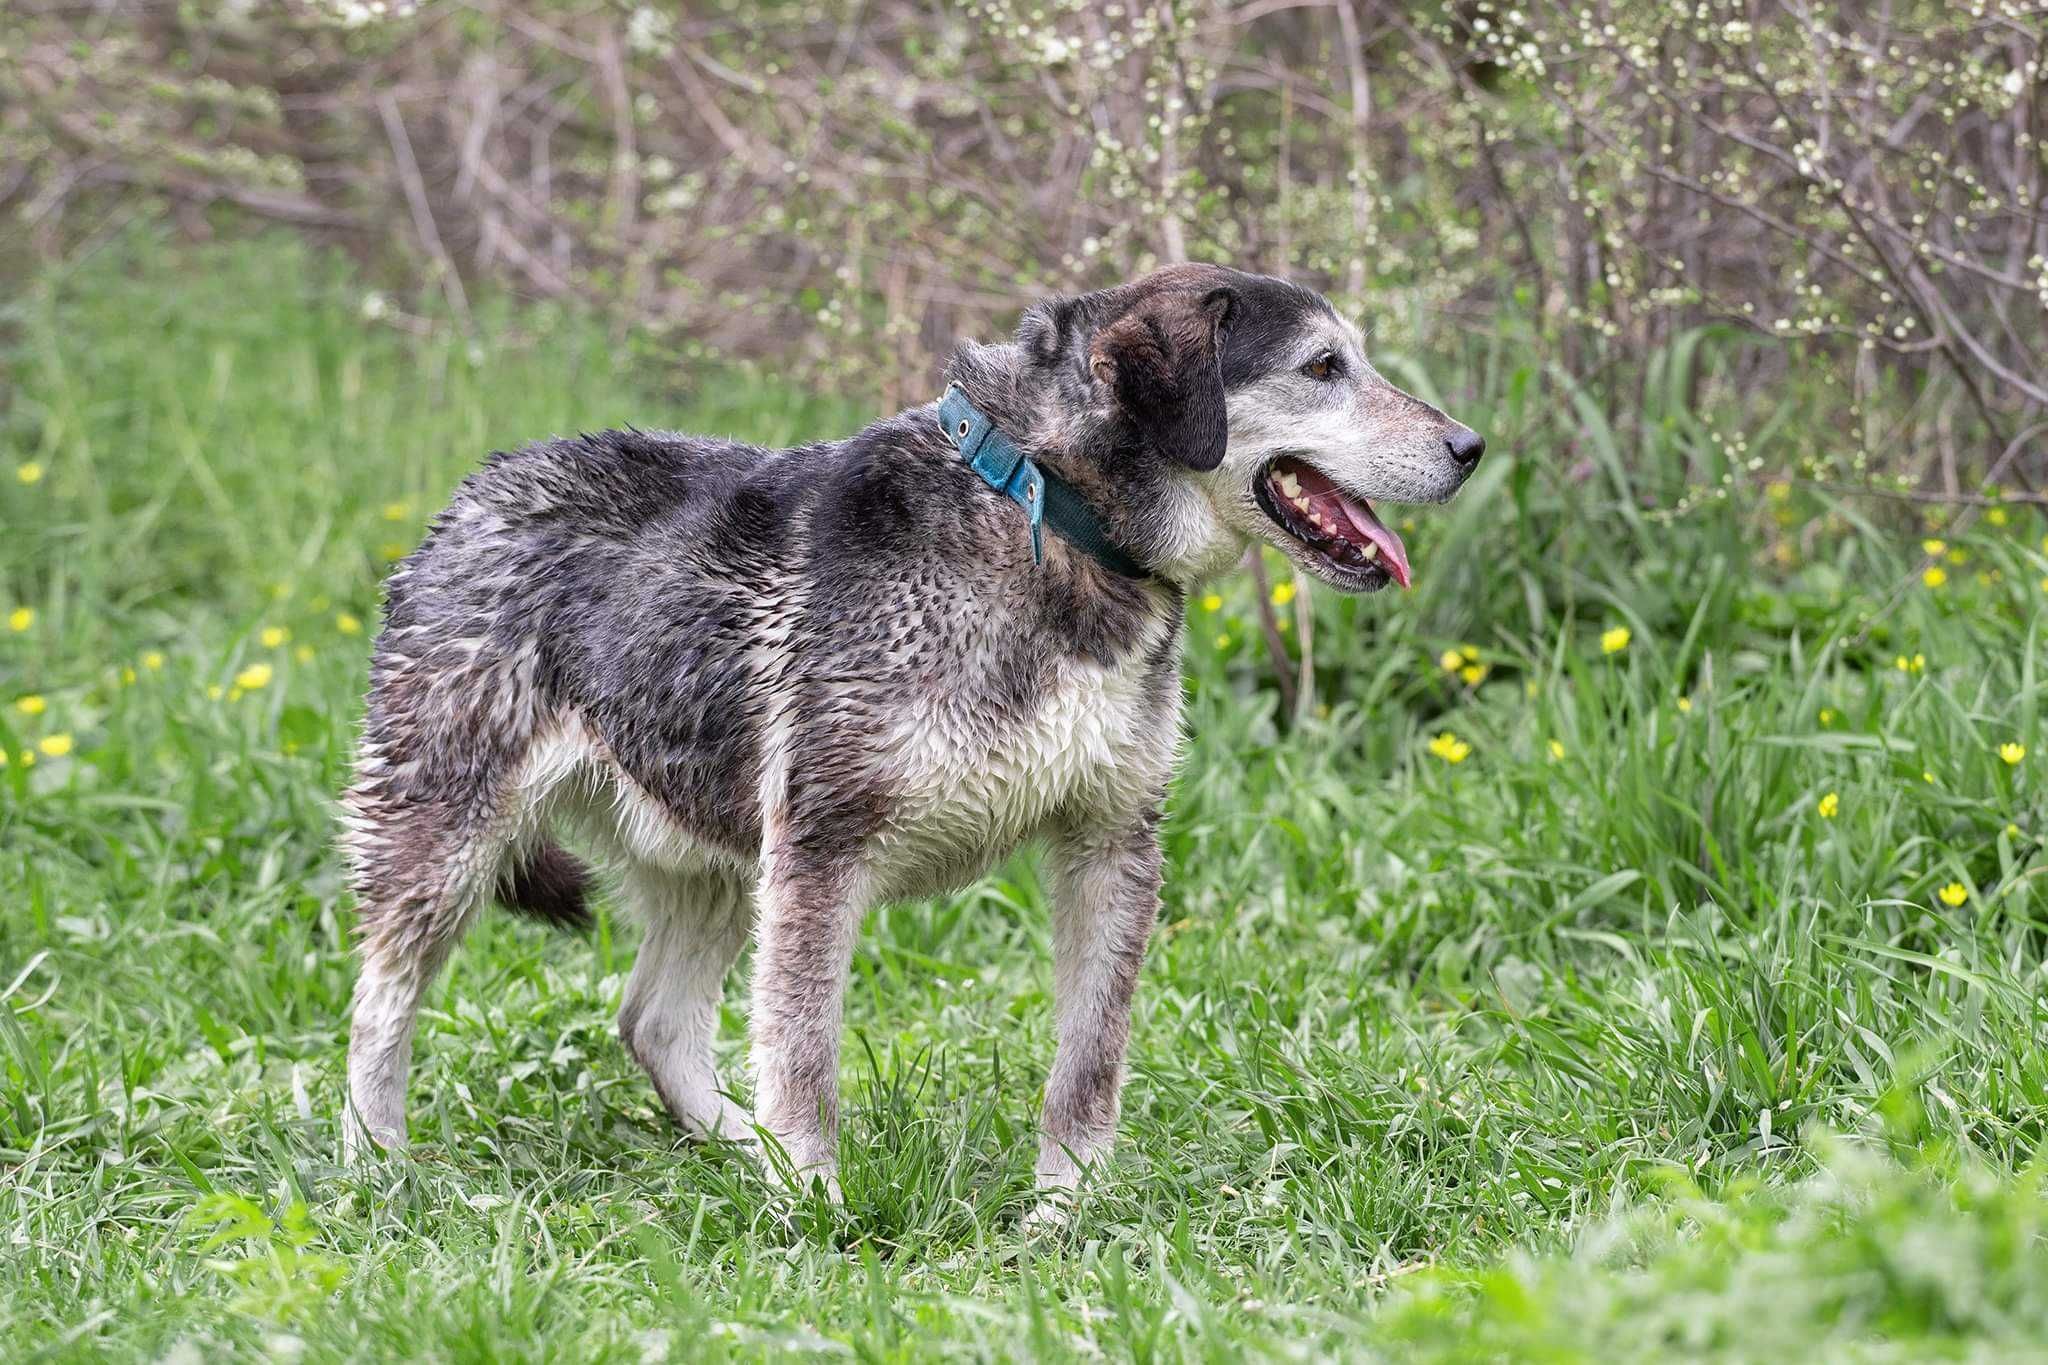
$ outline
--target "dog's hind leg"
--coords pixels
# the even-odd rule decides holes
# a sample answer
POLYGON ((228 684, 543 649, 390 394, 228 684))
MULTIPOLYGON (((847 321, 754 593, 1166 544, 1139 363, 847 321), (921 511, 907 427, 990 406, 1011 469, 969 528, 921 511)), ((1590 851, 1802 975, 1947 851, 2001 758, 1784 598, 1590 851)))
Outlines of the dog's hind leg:
POLYGON ((745 942, 751 916, 749 889, 733 876, 721 873, 677 874, 636 862, 626 871, 625 893, 647 928, 626 989, 618 1027, 625 1049, 647 1070, 660 1097, 675 1119, 694 1136, 749 1141, 754 1137, 751 1115, 723 1094, 714 1070, 712 1046, 716 1035, 724 979, 745 942))
POLYGON ((349 1109, 343 1121, 343 1157, 353 1159, 369 1145, 401 1147, 405 1139, 405 1092, 417 1012, 425 991, 491 891, 504 863, 508 837, 496 821, 458 818, 444 805, 421 804, 387 812, 365 809, 359 801, 350 840, 362 932, 360 969, 353 1002, 349 1052, 349 1109))
POLYGON ((1155 809, 1120 829, 1079 828, 1052 842, 1048 858, 1053 884, 1056 1051, 1044 1103, 1037 1183, 1045 1199, 1033 1213, 1033 1222, 1056 1221, 1064 1215, 1063 1202, 1088 1169, 1107 1156, 1118 1117, 1133 993, 1158 910, 1162 870, 1155 809))

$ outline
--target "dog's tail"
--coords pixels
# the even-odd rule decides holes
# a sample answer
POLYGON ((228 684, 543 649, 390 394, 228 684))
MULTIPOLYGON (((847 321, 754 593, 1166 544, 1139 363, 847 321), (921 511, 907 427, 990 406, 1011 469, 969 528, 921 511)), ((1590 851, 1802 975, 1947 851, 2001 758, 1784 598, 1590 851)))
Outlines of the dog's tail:
POLYGON ((497 883, 496 898, 509 910, 565 930, 580 932, 591 929, 593 921, 587 902, 592 876, 582 862, 553 842, 543 839, 517 856, 497 883))

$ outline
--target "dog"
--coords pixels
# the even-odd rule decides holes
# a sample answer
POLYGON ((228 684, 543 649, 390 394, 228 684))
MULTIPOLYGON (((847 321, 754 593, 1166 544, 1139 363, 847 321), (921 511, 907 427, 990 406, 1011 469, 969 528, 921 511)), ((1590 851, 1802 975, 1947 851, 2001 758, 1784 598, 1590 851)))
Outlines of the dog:
POLYGON ((1042 845, 1053 901, 1056 1042, 1035 1168, 1045 1216, 1062 1217, 1079 1180, 1108 1153, 1119 1110, 1132 997, 1162 893, 1160 820, 1180 741, 1182 625, 1189 592, 1263 541, 1339 592, 1410 583, 1407 550, 1373 503, 1447 501, 1475 469, 1482 437, 1382 378, 1365 359, 1360 332, 1315 291, 1213 265, 1178 265, 1104 291, 1038 302, 1006 344, 962 344, 951 358, 945 399, 877 422, 849 439, 776 450, 670 433, 610 431, 498 453, 466 481, 389 581, 353 784, 342 799, 362 957, 348 1055, 347 1153, 400 1144, 415 1016, 431 979, 488 900, 570 926, 587 922, 592 873, 556 839, 566 829, 611 866, 645 936, 623 996, 619 1035, 683 1130, 754 1145, 786 1180, 836 1195, 837 1082, 843 998, 861 920, 871 905, 959 888, 1028 841, 1042 845), (738 1106, 714 1074, 713 1043, 724 979, 751 934, 755 941, 750 1020, 754 1111, 738 1106))

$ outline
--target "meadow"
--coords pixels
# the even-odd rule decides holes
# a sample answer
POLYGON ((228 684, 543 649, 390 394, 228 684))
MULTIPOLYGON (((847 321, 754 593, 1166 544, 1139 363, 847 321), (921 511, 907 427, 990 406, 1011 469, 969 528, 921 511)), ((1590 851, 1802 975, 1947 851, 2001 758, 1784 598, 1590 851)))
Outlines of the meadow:
MULTIPOLYGON (((1297 722, 1280 713, 1247 575, 1217 583, 1190 614, 1188 756, 1169 809, 1166 904, 1142 982, 1118 1158, 1064 1235, 1026 1235, 1035 1108, 1051 1054, 1045 896, 1027 856, 964 895, 876 912, 860 945, 849 1008, 843 1209, 782 1199, 733 1154, 683 1143, 613 1033, 635 930, 610 912, 587 939, 487 916, 439 982, 420 1027, 409 1155, 346 1170, 335 1159, 352 959, 331 815, 356 725, 380 578, 484 453, 547 434, 633 422, 785 442, 852 431, 874 412, 754 373, 700 371, 571 310, 477 301, 474 334, 398 312, 332 259, 284 238, 176 250, 128 233, 0 303, 0 1307, 11 1360, 961 1358, 1529 1360, 2041 1358, 2048 1338, 2043 842, 2040 604, 2048 593, 2048 523, 2019 503, 1971 515, 1846 497, 1768 472, 1841 434, 1812 426, 1800 394, 1734 394, 1723 370, 1743 340, 1688 333, 1620 403, 1535 368, 1509 319, 1450 355, 1379 355, 1383 368, 1487 434, 1493 452, 1459 502, 1413 512, 1415 592, 1312 603, 1317 700, 1297 722)), ((727 991, 725 1074, 744 1078, 744 970, 727 991)))

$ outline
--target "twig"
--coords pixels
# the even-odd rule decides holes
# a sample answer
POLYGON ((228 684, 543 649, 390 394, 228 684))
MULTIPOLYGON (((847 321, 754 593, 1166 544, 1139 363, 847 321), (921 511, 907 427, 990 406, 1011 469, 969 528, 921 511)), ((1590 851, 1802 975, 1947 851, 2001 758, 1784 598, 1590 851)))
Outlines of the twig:
POLYGON ((1371 166, 1370 143, 1372 110, 1370 81, 1365 62, 1363 40, 1353 0, 1339 0, 1335 7, 1346 57, 1350 97, 1351 155, 1351 176, 1350 199, 1351 237, 1346 279, 1347 293, 1354 302, 1361 298, 1364 288, 1364 254, 1367 248, 1372 207, 1367 176, 1371 166))
POLYGON ((1288 650, 1273 610, 1269 584, 1260 547, 1256 544, 1247 549, 1245 562, 1256 584, 1258 613, 1262 631, 1273 664, 1276 683, 1281 696, 1282 711, 1291 718, 1296 717, 1298 694, 1294 678, 1290 675, 1288 650))
POLYGON ((423 181, 395 99, 387 93, 379 98, 379 108, 417 231, 425 247, 435 260, 439 271, 443 290, 464 331, 470 330, 471 320, 466 296, 459 275, 441 240, 432 215, 423 181))
POLYGON ((1801 486, 1849 497, 1865 496, 1920 505, 1942 505, 1978 508, 2013 505, 2048 506, 2048 494, 2017 492, 1995 496, 1934 490, 1889 489, 1801 478, 1792 481, 1801 486))
POLYGON ((1314 708, 1315 688, 1313 634, 1314 621, 1309 579, 1297 568, 1293 568, 1295 625, 1299 654, 1297 681, 1297 721, 1305 719, 1314 708))

